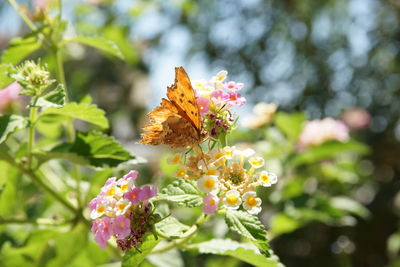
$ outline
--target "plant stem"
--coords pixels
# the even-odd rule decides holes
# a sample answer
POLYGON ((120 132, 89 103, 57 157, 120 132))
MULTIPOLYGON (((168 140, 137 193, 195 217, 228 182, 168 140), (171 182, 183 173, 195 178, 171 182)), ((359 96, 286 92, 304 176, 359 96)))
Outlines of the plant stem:
POLYGON ((35 140, 35 126, 37 111, 36 103, 39 97, 35 96, 32 99, 29 110, 29 123, 27 151, 28 155, 28 168, 31 169, 32 167, 32 151, 35 140))
POLYGON ((18 4, 15 0, 8 0, 9 4, 13 7, 22 19, 26 24, 32 31, 36 31, 38 29, 25 13, 23 12, 18 4))
POLYGON ((196 220, 196 223, 190 228, 186 231, 184 235, 179 239, 174 240, 162 247, 157 249, 155 249, 150 253, 153 254, 162 253, 177 247, 179 247, 190 241, 192 237, 196 234, 198 230, 200 225, 206 221, 207 217, 207 215, 203 214, 196 220))

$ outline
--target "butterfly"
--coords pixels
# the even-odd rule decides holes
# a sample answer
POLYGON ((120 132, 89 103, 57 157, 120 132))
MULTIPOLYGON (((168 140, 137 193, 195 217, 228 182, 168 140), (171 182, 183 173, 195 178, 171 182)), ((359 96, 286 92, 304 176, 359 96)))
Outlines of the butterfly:
POLYGON ((162 98, 161 104, 147 114, 150 120, 148 124, 142 128, 146 132, 141 134, 142 140, 138 143, 142 144, 155 145, 165 144, 174 149, 180 149, 188 147, 194 147, 200 144, 205 139, 206 134, 203 130, 202 121, 200 115, 199 108, 196 101, 196 96, 191 84, 189 77, 183 67, 175 67, 175 80, 174 84, 167 88, 167 95, 168 99, 162 98))

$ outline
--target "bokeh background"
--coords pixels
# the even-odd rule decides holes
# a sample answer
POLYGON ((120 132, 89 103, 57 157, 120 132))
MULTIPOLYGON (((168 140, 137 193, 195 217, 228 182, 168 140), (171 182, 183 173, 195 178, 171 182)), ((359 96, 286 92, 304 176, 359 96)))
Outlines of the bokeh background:
MULTIPOLYGON (((369 128, 353 133, 353 137, 369 146, 371 150, 358 167, 369 180, 363 185, 360 198, 371 214, 368 218, 357 218, 355 223, 347 225, 312 221, 290 232, 280 235, 272 240, 272 247, 283 263, 289 266, 400 266, 400 262, 397 258, 400 246, 399 218, 400 214, 400 75, 399 71, 400 1, 394 0, 245 0, 196 1, 186 0, 157 1, 121 0, 68 0, 63 2, 63 17, 68 20, 66 37, 77 34, 104 36, 117 44, 124 55, 125 62, 77 44, 70 44, 65 52, 66 59, 65 68, 72 99, 79 99, 89 93, 97 104, 107 112, 112 124, 110 133, 127 146, 137 155, 149 159, 150 166, 146 171, 157 176, 159 166, 157 149, 134 145, 144 121, 144 114, 157 104, 173 80, 174 66, 184 66, 192 79, 209 78, 219 70, 228 69, 230 79, 245 83, 244 95, 249 101, 241 116, 245 116, 258 101, 277 103, 279 110, 290 112, 304 111, 310 119, 329 117, 340 119, 346 110, 357 107, 367 110, 371 116, 369 128)), ((29 31, 7 1, 0 1, 0 52, 7 47, 11 39, 29 31)), ((17 1, 32 13, 39 6, 46 6, 51 1, 17 1)), ((44 51, 37 51, 33 58, 41 57, 51 67, 52 61, 44 51)))

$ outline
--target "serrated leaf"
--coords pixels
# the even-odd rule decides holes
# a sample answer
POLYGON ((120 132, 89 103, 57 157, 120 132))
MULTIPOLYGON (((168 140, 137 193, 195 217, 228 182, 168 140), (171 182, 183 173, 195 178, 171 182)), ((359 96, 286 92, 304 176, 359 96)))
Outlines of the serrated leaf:
POLYGON ((179 179, 170 184, 165 188, 161 192, 155 200, 166 200, 174 202, 180 206, 193 207, 199 206, 203 204, 202 197, 202 193, 198 189, 195 183, 191 181, 183 179, 179 179))
POLYGON ((11 114, 13 115, 0 115, 0 143, 4 142, 10 134, 11 134, 17 131, 26 127, 28 123, 26 119, 24 117, 17 115, 11 114))
POLYGON ((108 53, 121 59, 124 59, 123 55, 118 47, 113 41, 105 39, 106 38, 100 37, 92 37, 78 36, 71 39, 67 40, 67 42, 76 42, 84 44, 95 48, 104 52, 108 53))
POLYGON ((48 93, 42 97, 39 98, 36 104, 36 105, 45 109, 46 108, 54 107, 59 108, 63 107, 65 103, 65 98, 66 94, 65 91, 65 87, 61 84, 59 84, 56 88, 48 93))
POLYGON ((303 127, 303 123, 305 122, 306 118, 305 114, 303 113, 295 113, 291 114, 280 112, 275 115, 275 124, 291 141, 295 141, 301 132, 303 127))
POLYGON ((87 165, 95 167, 102 167, 107 166, 114 167, 121 163, 134 158, 131 154, 127 151, 113 138, 98 132, 92 132, 86 133, 78 132, 76 139, 74 143, 66 143, 59 145, 52 149, 52 150, 34 154, 39 160, 40 164, 41 164, 48 160, 55 158, 61 158, 66 159, 74 163, 82 165, 87 165))
POLYGON ((232 210, 228 209, 226 213, 225 220, 227 224, 230 229, 247 238, 257 244, 261 251, 264 255, 269 256, 269 248, 266 231, 264 225, 259 221, 258 217, 249 214, 249 213, 242 211, 232 210))
POLYGON ((98 108, 97 105, 92 104, 80 103, 82 104, 74 103, 70 103, 61 108, 52 107, 45 110, 41 113, 40 117, 51 115, 58 115, 71 118, 72 119, 79 119, 90 123, 98 126, 104 129, 108 128, 109 124, 105 114, 104 110, 98 108))
POLYGON ((1 58, 1 63, 4 64, 12 64, 16 65, 26 57, 41 47, 41 42, 38 41, 34 36, 30 35, 28 37, 22 38, 19 37, 14 39, 10 42, 10 44, 3 52, 1 58))
POLYGON ((246 243, 240 243, 230 239, 212 239, 212 240, 200 243, 190 245, 186 248, 190 250, 195 250, 203 254, 214 254, 219 255, 230 256, 236 258, 240 260, 258 267, 281 267, 284 265, 278 261, 280 260, 275 254, 268 258, 260 254, 258 250, 254 245, 246 243))
POLYGON ((141 251, 135 250, 137 249, 132 249, 124 254, 122 261, 122 267, 134 267, 138 266, 158 243, 160 239, 156 240, 154 236, 150 234, 144 238, 143 243, 137 248, 141 251))
POLYGON ((180 222, 175 218, 170 216, 155 224, 156 230, 165 236, 166 236, 170 238, 178 238, 182 236, 190 227, 180 222))

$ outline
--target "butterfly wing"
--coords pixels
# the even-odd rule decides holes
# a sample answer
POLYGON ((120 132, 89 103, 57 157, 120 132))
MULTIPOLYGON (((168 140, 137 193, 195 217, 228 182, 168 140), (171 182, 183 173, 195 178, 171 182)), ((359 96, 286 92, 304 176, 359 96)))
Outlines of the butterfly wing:
POLYGON ((141 134, 142 140, 138 143, 142 144, 155 145, 165 144, 170 146, 171 148, 176 149, 184 148, 190 146, 199 142, 200 138, 199 133, 189 121, 178 113, 178 108, 166 99, 162 99, 161 105, 155 108, 149 113, 147 115, 150 119, 149 123, 143 128, 146 132, 141 134))
POLYGON ((191 84, 190 80, 186 72, 183 67, 176 67, 175 70, 175 83, 167 88, 167 96, 172 104, 175 105, 177 110, 180 115, 188 120, 197 130, 200 135, 202 128, 202 126, 199 108, 197 105, 196 96, 191 84))

